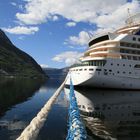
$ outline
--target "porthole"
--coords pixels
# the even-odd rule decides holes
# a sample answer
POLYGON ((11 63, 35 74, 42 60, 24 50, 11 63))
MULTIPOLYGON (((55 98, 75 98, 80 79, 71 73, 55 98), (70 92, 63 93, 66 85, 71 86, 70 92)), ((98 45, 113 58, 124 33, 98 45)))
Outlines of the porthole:
POLYGON ((93 71, 95 69, 89 69, 89 71, 93 71))
POLYGON ((136 41, 136 37, 133 37, 133 41, 136 41))

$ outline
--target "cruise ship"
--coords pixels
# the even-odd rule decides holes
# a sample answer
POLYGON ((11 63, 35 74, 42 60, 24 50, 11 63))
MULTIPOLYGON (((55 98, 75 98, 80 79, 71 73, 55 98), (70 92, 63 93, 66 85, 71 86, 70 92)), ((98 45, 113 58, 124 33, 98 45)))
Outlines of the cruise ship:
POLYGON ((107 88, 128 89, 140 89, 140 13, 129 17, 126 21, 126 25, 123 27, 113 32, 109 32, 96 36, 95 36, 90 40, 88 44, 88 48, 84 54, 80 59, 81 63, 73 65, 69 70, 67 77, 66 85, 70 85, 70 76, 71 78, 74 86, 87 86, 101 88, 107 88))

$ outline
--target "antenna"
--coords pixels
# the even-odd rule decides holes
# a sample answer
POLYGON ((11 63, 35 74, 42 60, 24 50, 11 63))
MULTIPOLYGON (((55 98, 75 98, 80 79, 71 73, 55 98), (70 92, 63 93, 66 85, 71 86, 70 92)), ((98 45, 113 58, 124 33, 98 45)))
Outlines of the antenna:
POLYGON ((132 26, 134 23, 132 17, 130 13, 130 9, 128 7, 127 11, 128 9, 128 19, 126 23, 130 26, 132 26))
POLYGON ((127 11, 128 9, 128 18, 130 18, 131 17, 130 10, 128 7, 127 11))
POLYGON ((89 37, 89 39, 91 39, 93 35, 92 33, 87 32, 89 37))

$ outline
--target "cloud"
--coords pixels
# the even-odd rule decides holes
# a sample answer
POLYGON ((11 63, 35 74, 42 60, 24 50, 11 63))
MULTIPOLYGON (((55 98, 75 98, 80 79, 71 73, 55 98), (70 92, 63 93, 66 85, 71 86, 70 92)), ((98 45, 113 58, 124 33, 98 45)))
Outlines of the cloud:
MULTIPOLYGON (((87 45, 88 42, 90 37, 98 34, 107 32, 111 32, 115 30, 121 26, 124 26, 125 20, 126 18, 127 20, 128 12, 127 14, 128 7, 131 11, 131 13, 137 13, 139 10, 140 6, 137 1, 134 0, 133 2, 125 3, 121 5, 120 5, 115 9, 113 11, 107 7, 107 9, 104 8, 100 14, 94 19, 94 23, 96 24, 97 28, 96 30, 82 31, 76 36, 71 36, 67 39, 65 43, 68 45, 79 45, 83 46, 87 45), (111 11, 113 12, 108 12, 106 11, 111 11)), ((93 12, 95 12, 94 10, 93 12)))
POLYGON ((21 10, 23 10, 24 9, 22 4, 18 5, 18 4, 14 2, 10 2, 11 5, 21 10))
POLYGON ((138 1, 133 0, 133 2, 131 3, 126 3, 120 6, 116 9, 110 13, 101 15, 97 18, 95 23, 99 26, 97 27, 104 28, 111 28, 115 29, 119 27, 124 25, 125 23, 126 18, 127 20, 128 14, 128 7, 130 10, 131 14, 137 13, 139 11, 140 5, 139 6, 138 1))
POLYGON ((71 27, 77 26, 76 25, 76 23, 74 22, 70 22, 66 23, 66 26, 71 27))
POLYGON ((26 35, 33 34, 39 30, 39 28, 37 27, 31 27, 19 26, 15 26, 17 27, 9 28, 2 28, 3 30, 9 33, 14 34, 22 34, 26 35))
POLYGON ((48 68, 48 65, 44 64, 39 65, 43 68, 48 68))
POLYGON ((53 22, 54 21, 57 21, 59 19, 58 16, 57 17, 56 15, 52 17, 53 22))
POLYGON ((68 40, 66 40, 66 42, 67 44, 76 45, 84 46, 87 45, 89 38, 90 40, 89 33, 85 31, 81 31, 78 36, 70 36, 68 40))
POLYGON ((92 25, 92 24, 96 25, 97 29, 96 31, 82 31, 76 36, 74 35, 69 37, 65 42, 69 45, 78 45, 85 46, 87 43, 89 38, 88 33, 92 32, 92 33, 96 34, 101 32, 104 31, 117 29, 118 27, 123 25, 128 15, 127 10, 129 8, 131 13, 137 13, 139 10, 140 6, 138 1, 134 0, 131 2, 127 0, 119 0, 115 1, 111 0, 104 0, 106 1, 100 0, 97 1, 93 0, 79 0, 67 0, 24 0, 26 1, 23 12, 18 12, 16 15, 17 20, 21 23, 27 25, 36 25, 47 22, 49 20, 55 21, 59 19, 59 15, 60 16, 66 19, 71 22, 66 23, 66 26, 71 27, 75 26, 79 22, 84 22, 92 25))
MULTIPOLYGON (((118 1, 107 0, 106 1, 100 0, 96 1, 90 0, 87 1, 83 0, 73 0, 27 0, 25 6, 25 11, 21 13, 20 12, 16 14, 17 19, 26 24, 40 24, 45 22, 49 19, 54 19, 52 18, 54 15, 58 15, 63 17, 74 22, 79 22, 96 23, 98 24, 101 19, 105 16, 106 17, 108 17, 109 21, 113 21, 114 24, 113 15, 114 16, 116 16, 114 18, 118 23, 118 20, 127 15, 127 13, 125 16, 124 12, 127 11, 128 6, 130 6, 129 9, 134 8, 138 10, 140 10, 137 8, 138 2, 135 0, 133 0, 131 3, 126 0, 116 0, 118 1), (116 11, 118 11, 117 14, 119 13, 118 17, 117 15, 114 15, 116 11), (116 18, 117 16, 117 20, 116 18)), ((107 19, 106 21, 102 20, 103 22, 107 22, 107 19)), ((134 11, 133 9, 131 10, 134 11)))
POLYGON ((14 2, 9 3, 13 6, 17 6, 18 5, 14 2))
POLYGON ((52 60, 58 62, 63 62, 67 65, 71 65, 75 63, 78 63, 79 61, 79 56, 80 58, 83 54, 84 53, 80 53, 76 51, 66 51, 68 52, 64 52, 55 56, 52 60))

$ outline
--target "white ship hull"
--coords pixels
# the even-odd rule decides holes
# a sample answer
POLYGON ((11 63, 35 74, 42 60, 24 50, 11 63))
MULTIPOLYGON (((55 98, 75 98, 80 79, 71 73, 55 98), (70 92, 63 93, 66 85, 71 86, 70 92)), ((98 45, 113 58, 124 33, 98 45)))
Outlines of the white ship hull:
POLYGON ((136 14, 136 15, 132 17, 127 20, 128 22, 126 23, 130 23, 130 20, 130 19, 135 21, 135 23, 126 25, 125 27, 121 28, 116 31, 111 33, 109 32, 105 34, 100 35, 92 37, 90 40, 88 44, 89 48, 85 51, 83 56, 80 59, 80 64, 77 64, 77 66, 71 68, 68 73, 66 85, 70 85, 70 76, 75 87, 76 86, 88 86, 102 88, 108 88, 129 89, 140 89, 140 14, 136 14))
MULTIPOLYGON (((107 88, 126 89, 140 89, 140 70, 134 68, 136 62, 128 61, 128 59, 126 64, 125 60, 114 60, 108 59, 107 62, 106 66, 102 67, 90 66, 84 66, 71 68, 69 74, 68 72, 67 78, 66 85, 69 85, 70 83, 70 79, 71 77, 74 86, 86 86, 100 88, 107 88), (113 62, 113 66, 109 65, 113 62), (123 64, 125 64, 125 67, 123 67, 123 64), (74 70, 78 69, 78 71, 76 71, 74 70), (94 69, 91 71, 89 70, 94 69), (119 66, 116 65, 119 64, 119 66), (86 72, 85 70, 86 68, 86 72), (82 71, 79 71, 80 70, 82 71)), ((137 61, 136 64, 138 63, 137 61)))

